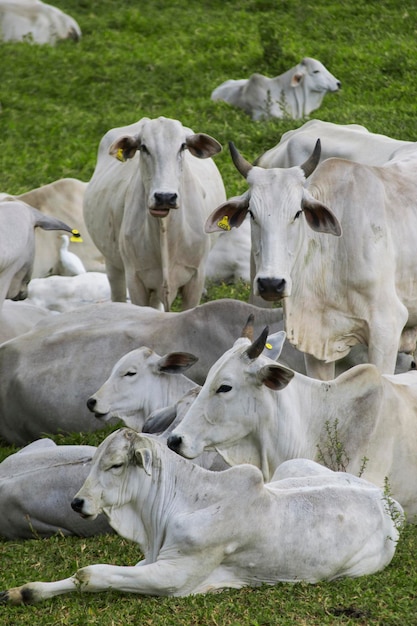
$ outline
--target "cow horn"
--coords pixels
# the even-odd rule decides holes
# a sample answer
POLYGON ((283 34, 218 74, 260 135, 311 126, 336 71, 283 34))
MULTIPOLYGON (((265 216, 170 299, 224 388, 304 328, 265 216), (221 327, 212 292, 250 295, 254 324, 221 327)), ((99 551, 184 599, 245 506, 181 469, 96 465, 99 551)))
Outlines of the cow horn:
POLYGON ((253 342, 253 334, 254 318, 254 314, 251 313, 248 318, 244 327, 242 331, 241 336, 249 339, 253 342))
POLYGON ((229 141, 229 147, 232 159, 234 164, 236 168, 243 177, 246 178, 252 168, 252 164, 245 160, 241 155, 235 146, 233 142, 229 141))
POLYGON ((258 338, 249 346, 245 352, 249 359, 253 360, 259 357, 263 350, 268 336, 269 328, 270 327, 266 326, 258 338))
POLYGON ((315 145, 313 152, 307 160, 300 166, 304 172, 306 179, 313 173, 317 166, 319 162, 321 154, 321 142, 319 138, 315 145))

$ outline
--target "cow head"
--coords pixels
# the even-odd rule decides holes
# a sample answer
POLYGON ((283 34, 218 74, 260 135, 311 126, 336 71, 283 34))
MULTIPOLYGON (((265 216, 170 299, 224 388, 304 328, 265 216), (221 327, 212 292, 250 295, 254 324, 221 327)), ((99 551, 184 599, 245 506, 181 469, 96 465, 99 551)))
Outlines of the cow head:
POLYGON ((146 477, 152 475, 152 463, 153 459, 152 446, 149 439, 130 429, 122 429, 112 433, 100 444, 94 455, 90 472, 82 487, 74 497, 70 506, 83 517, 93 520, 103 511, 111 520, 112 512, 130 503, 134 497, 140 475, 146 484, 146 477), (135 472, 135 480, 129 480, 133 468, 135 472), (139 474, 135 469, 139 467, 139 474))
POLYGON ((210 158, 222 150, 221 145, 213 138, 203 133, 194 134, 190 129, 183 127, 179 121, 161 117, 157 119, 145 119, 140 133, 134 136, 123 136, 116 140, 109 148, 109 154, 122 162, 133 158, 138 150, 140 155, 139 164, 142 179, 147 197, 149 213, 156 217, 166 217, 171 209, 178 209, 181 204, 181 182, 185 153, 188 152, 198 159, 210 158))
POLYGON ((213 365, 199 394, 182 421, 172 432, 168 439, 168 446, 178 453, 188 458, 194 458, 202 453, 204 449, 216 448, 220 452, 239 441, 244 441, 256 427, 260 415, 273 415, 273 399, 267 390, 279 390, 285 387, 294 375, 292 371, 284 366, 280 365, 264 354, 266 343, 273 357, 279 356, 285 337, 285 332, 281 331, 268 337, 268 327, 261 334, 254 342, 247 337, 243 337, 237 340, 232 348, 228 351, 213 365))
POLYGON ((141 347, 126 354, 116 363, 109 377, 98 391, 87 400, 87 407, 93 412, 95 416, 103 421, 107 421, 113 418, 121 419, 124 424, 136 430, 141 430, 145 419, 154 409, 164 406, 164 402, 172 396, 176 398, 188 389, 193 387, 194 383, 183 376, 170 376, 170 374, 181 374, 194 364, 198 360, 195 356, 188 353, 180 352, 171 353, 161 357, 149 348, 141 347))
POLYGON ((318 60, 311 58, 305 58, 294 68, 294 72, 291 78, 291 87, 296 88, 300 88, 303 84, 308 91, 321 93, 325 94, 327 92, 338 92, 341 88, 341 82, 327 70, 325 66, 318 60))
POLYGON ((278 168, 264 169, 250 164, 241 156, 232 143, 229 144, 233 161, 236 167, 249 183, 250 189, 241 196, 233 198, 216 209, 207 220, 205 228, 207 233, 239 227, 248 212, 251 218, 251 229, 252 251, 256 272, 253 287, 255 295, 260 295, 266 300, 273 301, 290 296, 292 287, 291 271, 295 261, 300 254, 303 241, 309 237, 309 230, 337 236, 341 236, 341 227, 336 217, 331 210, 312 196, 305 187, 305 181, 317 167, 320 157, 321 146, 319 139, 311 156, 300 166, 289 168, 278 168))

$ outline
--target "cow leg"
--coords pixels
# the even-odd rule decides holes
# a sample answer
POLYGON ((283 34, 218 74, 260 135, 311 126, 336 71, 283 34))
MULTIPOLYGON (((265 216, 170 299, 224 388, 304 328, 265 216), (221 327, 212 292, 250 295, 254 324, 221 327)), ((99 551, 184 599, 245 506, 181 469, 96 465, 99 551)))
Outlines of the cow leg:
POLYGON ((335 378, 335 362, 331 362, 327 363, 318 359, 312 355, 305 353, 304 355, 306 371, 307 376, 321 380, 331 380, 335 378))
MULTIPOLYGON (((403 330, 408 318, 408 312, 406 308, 399 300, 396 307, 392 305, 389 312, 390 317, 385 313, 383 317, 375 315, 369 322, 368 357, 369 362, 375 365, 382 374, 394 374, 398 352, 401 347, 401 343, 403 330)), ((381 307, 376 307, 376 311, 385 311, 384 307, 381 303, 381 307)))
POLYGON ((126 302, 126 283, 124 270, 116 267, 106 260, 105 264, 106 266, 106 271, 108 278, 111 290, 111 298, 113 302, 126 302))
POLYGON ((140 306, 151 306, 150 301, 150 293, 136 271, 131 272, 127 271, 126 274, 127 283, 127 287, 129 292, 130 301, 134 304, 140 306))
POLYGON ((182 310, 187 310, 199 305, 204 288, 205 274, 204 270, 198 269, 189 282, 182 287, 182 310))

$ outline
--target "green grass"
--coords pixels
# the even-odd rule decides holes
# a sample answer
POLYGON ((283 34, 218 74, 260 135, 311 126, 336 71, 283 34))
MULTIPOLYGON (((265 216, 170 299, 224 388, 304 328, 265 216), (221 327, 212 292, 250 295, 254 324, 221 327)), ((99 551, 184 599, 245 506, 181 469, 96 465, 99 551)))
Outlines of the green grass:
MULTIPOLYGON (((128 0, 56 0, 56 4, 76 18, 84 32, 81 43, 64 42, 53 48, 26 44, 0 44, 1 87, 0 91, 1 115, 0 192, 19 193, 68 175, 87 181, 93 172, 99 139, 109 128, 129 124, 144 116, 176 117, 196 131, 208 132, 226 146, 231 139, 249 161, 277 143, 284 132, 302 125, 305 120, 276 120, 254 123, 240 110, 210 100, 210 92, 227 78, 246 78, 255 70, 274 77, 306 56, 318 57, 343 84, 342 92, 326 96, 321 107, 310 117, 334 122, 363 124, 372 131, 416 142, 417 8, 415 1, 379 0, 184 0, 132 2, 128 0)), ((350 625, 417 625, 417 528, 408 526, 402 535, 395 558, 389 567, 377 575, 316 585, 282 585, 181 599, 142 598, 111 594, 64 596, 36 606, 18 608, 0 607, 0 624, 5 626, 86 625, 116 626, 133 624, 201 626, 350 625)), ((0 543, 0 587, 4 588, 31 580, 47 580, 69 575, 80 566, 96 562, 131 564, 140 559, 139 548, 116 537, 85 539, 55 537, 48 540, 0 543)), ((243 192, 246 184, 233 167, 227 149, 216 158, 229 196, 243 192)), ((207 299, 223 297, 247 298, 247 285, 210 287, 207 299)), ((99 443, 100 434, 56 438, 59 443, 99 443)), ((16 450, 11 446, 0 447, 0 459, 16 450)))

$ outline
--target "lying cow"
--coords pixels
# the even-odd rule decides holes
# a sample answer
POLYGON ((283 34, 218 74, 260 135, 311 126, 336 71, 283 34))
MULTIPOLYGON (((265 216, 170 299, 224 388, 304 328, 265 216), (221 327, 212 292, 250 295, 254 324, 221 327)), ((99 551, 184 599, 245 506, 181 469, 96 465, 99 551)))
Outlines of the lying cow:
POLYGON ((51 439, 39 439, 18 452, 7 457, 0 465, 0 536, 7 539, 31 539, 41 537, 48 537, 57 533, 65 535, 89 536, 112 532, 105 517, 100 515, 91 523, 76 515, 70 505, 74 492, 81 487, 88 475, 96 448, 92 446, 82 445, 56 445, 51 439))
POLYGON ((159 596, 184 596, 229 588, 254 587, 266 583, 332 580, 344 577, 355 577, 379 571, 388 565, 394 555, 399 533, 393 518, 402 516, 401 506, 391 500, 389 509, 382 490, 361 479, 346 473, 336 473, 310 461, 293 461, 280 468, 278 480, 265 484, 258 469, 249 465, 236 466, 223 472, 213 472, 189 465, 155 438, 125 428, 109 435, 97 450, 89 476, 72 501, 72 508, 85 518, 94 520, 103 511, 113 527, 121 536, 139 543, 145 557, 136 567, 99 564, 81 568, 73 576, 53 583, 34 582, 2 592, 0 602, 17 605, 36 602, 73 591, 94 592, 109 590, 159 596))
POLYGON ((255 120, 286 117, 297 119, 305 117, 315 110, 319 108, 326 93, 340 91, 341 83, 327 70, 321 62, 315 59, 306 57, 296 66, 281 75, 270 78, 255 72, 249 79, 227 80, 214 90, 211 95, 212 100, 222 100, 232 105, 242 109, 255 120))
POLYGON ((298 129, 291 130, 283 134, 278 144, 264 153, 255 161, 256 165, 266 168, 288 168, 304 163, 313 152, 317 139, 321 139, 321 161, 331 157, 338 157, 369 165, 382 165, 398 154, 400 150, 417 148, 417 142, 399 140, 383 135, 369 132, 365 127, 354 124, 342 125, 319 120, 310 120, 298 129))
POLYGON ((35 228, 39 227, 45 230, 62 230, 72 233, 72 228, 59 219, 48 216, 22 201, 2 201, 0 205, 0 307, 6 298, 18 300, 27 298, 27 286, 31 278, 35 254, 35 228))
POLYGON ((261 309, 243 302, 231 300, 217 300, 180 313, 167 313, 126 303, 105 303, 88 305, 69 312, 51 316, 32 330, 0 346, 0 436, 11 444, 24 445, 45 434, 63 431, 87 432, 103 428, 103 424, 93 417, 86 404, 87 400, 108 378, 116 361, 132 349, 145 345, 162 355, 177 351, 189 352, 198 356, 199 360, 189 369, 188 376, 201 385, 211 366, 233 343, 250 313, 254 313, 258 330, 268 323, 275 332, 282 323, 282 311, 278 309, 261 309))
POLYGON ((69 276, 53 275, 43 278, 32 278, 28 286, 28 297, 27 301, 44 308, 60 313, 72 310, 89 304, 106 302, 110 302, 111 298, 109 281, 106 274, 101 272, 88 272, 75 276, 69 276))
POLYGON ((268 301, 283 300, 285 327, 289 341, 306 355, 307 373, 317 378, 330 379, 334 377, 334 362, 347 354, 353 345, 360 343, 368 346, 368 360, 379 368, 382 373, 393 374, 397 351, 415 351, 417 328, 417 274, 414 251, 415 232, 417 221, 417 151, 402 160, 395 159, 378 168, 335 158, 328 159, 318 165, 321 147, 319 140, 311 157, 299 167, 266 169, 249 164, 231 143, 232 158, 239 172, 246 177, 251 188, 241 196, 233 198, 213 212, 206 224, 207 232, 221 231, 227 223, 227 228, 238 227, 249 213, 251 217, 252 250, 256 272, 253 282, 253 292, 268 301))
POLYGON ((52 315, 52 312, 47 309, 29 302, 28 300, 22 301, 14 301, 6 299, 0 309, 0 344, 31 330, 37 325, 37 323, 52 315))
MULTIPOLYGON (((72 225, 81 235, 71 237, 68 250, 78 255, 87 271, 105 272, 104 260, 101 254, 93 242, 86 228, 83 215, 83 198, 88 183, 72 178, 63 178, 16 196, 5 194, 0 194, 1 200, 20 200, 34 207, 46 215, 60 219, 72 225)), ((41 231, 36 231, 36 252, 32 276, 38 279, 52 274, 69 275, 60 259, 60 250, 62 242, 59 236, 53 237, 41 231)))
MULTIPOLYGON (((270 480, 277 467, 286 460, 301 457, 317 460, 335 457, 340 453, 347 469, 354 474, 360 474, 382 488, 387 477, 391 493, 402 505, 410 521, 417 521, 417 375, 415 371, 393 376, 381 375, 375 366, 369 364, 356 366, 332 381, 322 382, 297 373, 262 354, 268 333, 266 329, 252 344, 249 338, 240 338, 212 367, 199 395, 180 424, 171 433, 167 443, 172 449, 188 458, 199 455, 205 449, 215 448, 229 464, 249 462, 260 468, 265 480, 270 480), (340 448, 334 451, 334 428, 340 448)), ((286 333, 280 332, 281 342, 286 333)))
POLYGON ((84 216, 87 227, 96 245, 104 255, 113 301, 126 302, 126 285, 133 304, 162 308, 168 311, 178 292, 181 292, 183 309, 191 308, 199 304, 204 285, 204 267, 212 242, 204 232, 204 223, 211 211, 226 198, 220 173, 211 157, 221 151, 221 145, 209 135, 194 132, 176 120, 160 117, 156 119, 143 118, 130 126, 112 129, 105 134, 100 143, 96 167, 84 198, 84 216))
POLYGON ((0 36, 3 41, 28 41, 32 43, 54 45, 60 40, 71 39, 78 41, 81 37, 81 30, 77 22, 71 17, 55 7, 38 0, 0 0, 0 36))

